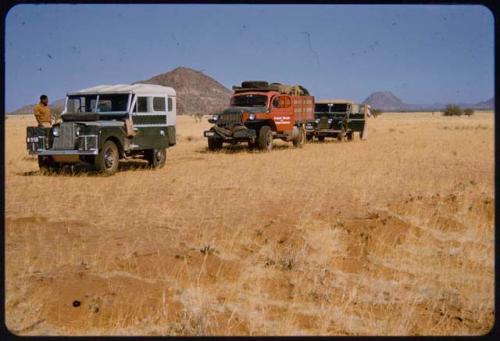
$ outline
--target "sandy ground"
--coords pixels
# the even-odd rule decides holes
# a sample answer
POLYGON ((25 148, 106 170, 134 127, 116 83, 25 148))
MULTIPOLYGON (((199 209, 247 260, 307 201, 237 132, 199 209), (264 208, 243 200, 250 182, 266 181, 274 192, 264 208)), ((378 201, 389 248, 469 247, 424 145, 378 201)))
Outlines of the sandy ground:
POLYGON ((168 150, 167 166, 160 170, 146 170, 141 162, 123 162, 117 175, 105 178, 91 173, 40 175, 37 163, 25 150, 25 126, 35 123, 31 117, 8 117, 6 124, 6 324, 13 333, 27 335, 378 335, 475 335, 487 333, 494 322, 494 156, 494 114, 481 112, 472 117, 449 118, 425 113, 385 114, 369 121, 368 140, 312 142, 299 149, 278 141, 272 153, 252 152, 239 146, 209 154, 202 133, 210 124, 178 116, 178 145, 168 150))

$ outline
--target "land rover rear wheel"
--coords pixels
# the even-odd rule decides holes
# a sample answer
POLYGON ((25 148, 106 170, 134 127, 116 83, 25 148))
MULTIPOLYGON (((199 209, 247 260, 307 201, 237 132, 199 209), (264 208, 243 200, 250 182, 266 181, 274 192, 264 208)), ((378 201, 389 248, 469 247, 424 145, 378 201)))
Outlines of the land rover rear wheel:
POLYGON ((300 148, 305 144, 306 136, 305 128, 301 127, 299 129, 299 134, 296 139, 293 140, 293 144, 295 148, 296 147, 300 148))
POLYGON ((41 172, 44 173, 49 173, 57 170, 61 167, 60 166, 59 164, 55 162, 51 156, 38 156, 38 164, 41 172))
POLYGON ((156 169, 162 168, 165 165, 166 161, 166 149, 152 149, 154 150, 149 150, 145 151, 145 158, 148 162, 149 166, 156 169))
POLYGON ((119 162, 119 155, 118 148, 113 141, 108 140, 104 144, 101 150, 95 159, 95 166, 97 171, 106 175, 112 175, 117 171, 119 162))
POLYGON ((208 137, 208 147, 209 151, 216 151, 221 149, 223 145, 223 143, 222 139, 215 137, 208 137))
POLYGON ((264 126, 260 128, 259 133, 257 144, 258 144, 258 148, 261 150, 267 151, 271 151, 273 146, 273 140, 272 131, 270 127, 268 126, 264 126))

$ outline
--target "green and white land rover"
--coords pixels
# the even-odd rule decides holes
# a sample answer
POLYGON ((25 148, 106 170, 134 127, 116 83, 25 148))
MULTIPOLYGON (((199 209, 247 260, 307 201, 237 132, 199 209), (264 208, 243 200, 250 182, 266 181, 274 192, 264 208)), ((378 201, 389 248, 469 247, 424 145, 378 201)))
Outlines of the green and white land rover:
POLYGON ((110 175, 117 171, 120 159, 145 158, 152 168, 162 168, 166 160, 166 149, 176 144, 176 93, 173 88, 148 84, 118 85, 102 85, 68 93, 65 102, 65 107, 61 115, 62 122, 55 124, 51 128, 27 127, 27 148, 30 154, 38 155, 39 166, 42 171, 55 170, 66 164, 83 163, 93 165, 98 172, 110 175))

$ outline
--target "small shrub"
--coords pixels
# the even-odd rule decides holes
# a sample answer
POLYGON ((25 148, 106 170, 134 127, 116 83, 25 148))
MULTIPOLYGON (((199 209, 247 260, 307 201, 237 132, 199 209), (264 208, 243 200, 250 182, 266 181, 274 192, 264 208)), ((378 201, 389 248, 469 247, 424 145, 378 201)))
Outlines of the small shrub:
POLYGON ((474 114, 474 110, 470 108, 466 108, 465 110, 464 108, 463 114, 470 117, 470 116, 474 114))
POLYGON ((463 113, 461 108, 457 105, 450 104, 446 106, 446 107, 443 111, 443 115, 446 116, 461 116, 463 113))

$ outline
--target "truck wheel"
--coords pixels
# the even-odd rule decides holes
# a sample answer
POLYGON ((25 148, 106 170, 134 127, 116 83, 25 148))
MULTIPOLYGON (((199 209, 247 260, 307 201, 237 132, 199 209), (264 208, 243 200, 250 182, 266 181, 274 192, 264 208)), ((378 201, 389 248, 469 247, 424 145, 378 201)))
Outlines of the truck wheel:
POLYGON ((268 126, 264 126, 259 130, 258 143, 258 147, 260 150, 271 151, 273 146, 273 142, 272 131, 270 127, 268 126))
POLYGON ((306 140, 309 142, 313 141, 313 138, 314 136, 310 134, 306 135, 306 140))
POLYGON ((318 141, 320 142, 324 142, 325 140, 325 136, 318 136, 318 141))
POLYGON ((337 135, 337 139, 340 143, 341 142, 345 141, 345 137, 344 133, 338 133, 337 135))
POLYGON ((347 140, 352 141, 354 136, 353 132, 349 132, 348 134, 347 132, 346 138, 347 136, 347 140))
POLYGON ((51 156, 38 156, 38 162, 39 168, 42 173, 50 173, 56 171, 60 168, 59 164, 55 162, 51 156))
POLYGON ((217 151, 221 149, 223 144, 223 143, 222 139, 214 137, 209 137, 208 140, 208 147, 209 151, 217 151))
POLYGON ((297 138, 298 139, 293 140, 293 144, 295 148, 296 147, 301 148, 305 143, 306 138, 306 134, 305 129, 301 127, 300 129, 299 127, 299 134, 297 138))
POLYGON ((149 150, 145 151, 145 158, 148 162, 149 166, 155 169, 157 169, 161 168, 165 165, 166 161, 166 149, 151 149, 153 150, 149 150))
POLYGON ((118 149, 116 145, 113 141, 107 140, 101 150, 95 159, 95 166, 97 171, 106 175, 112 175, 117 171, 119 162, 119 156, 118 149))

